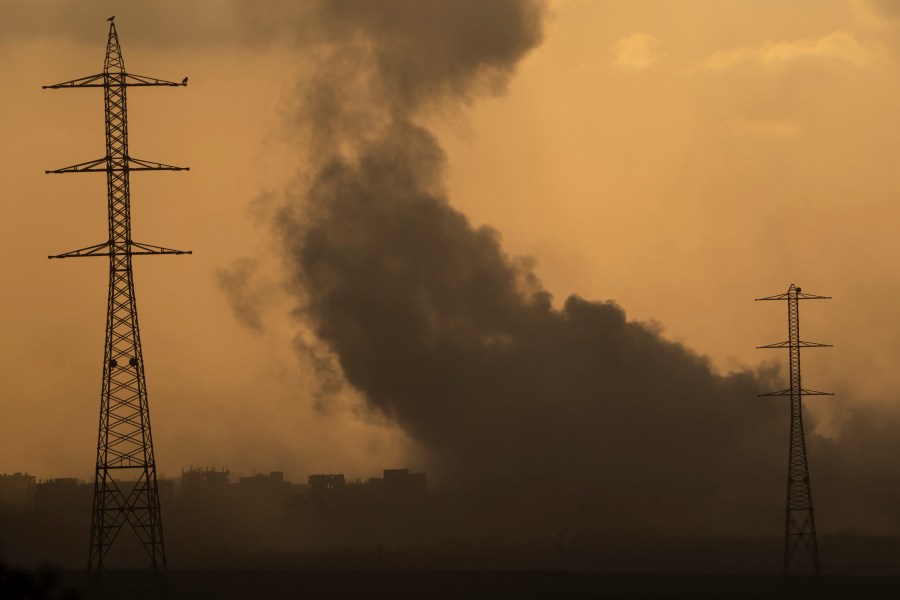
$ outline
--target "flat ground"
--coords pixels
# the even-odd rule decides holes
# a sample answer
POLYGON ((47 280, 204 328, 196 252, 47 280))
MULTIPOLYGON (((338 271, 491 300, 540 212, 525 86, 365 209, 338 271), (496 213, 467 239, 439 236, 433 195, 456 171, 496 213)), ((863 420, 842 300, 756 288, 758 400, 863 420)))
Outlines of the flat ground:
MULTIPOLYGON (((231 570, 185 571, 174 570, 169 573, 170 600, 215 598, 220 600, 286 598, 366 599, 385 598, 400 600, 487 598, 491 599, 584 598, 633 599, 724 599, 728 600, 786 598, 780 577, 733 575, 630 574, 560 571, 504 571, 394 570, 347 571, 343 570, 231 570)), ((900 597, 900 577, 834 577, 824 578, 822 595, 807 581, 796 581, 789 598, 842 598, 843 599, 892 598, 900 597)), ((65 577, 66 587, 77 587, 83 575, 67 571, 65 577)))

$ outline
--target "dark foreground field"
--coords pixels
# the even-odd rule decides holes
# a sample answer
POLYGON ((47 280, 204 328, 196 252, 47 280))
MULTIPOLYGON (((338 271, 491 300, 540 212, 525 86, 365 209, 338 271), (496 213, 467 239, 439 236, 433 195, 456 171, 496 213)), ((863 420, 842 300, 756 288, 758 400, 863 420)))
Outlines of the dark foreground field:
MULTIPOLYGON (((401 600, 490 598, 495 599, 563 598, 656 599, 782 599, 785 595, 781 577, 751 576, 661 574, 608 574, 592 572, 528 571, 375 570, 365 571, 315 570, 274 571, 258 570, 236 570, 184 571, 174 570, 169 573, 170 600, 213 598, 222 600, 299 598, 346 599, 360 600, 382 598, 401 600)), ((900 597, 900 577, 835 577, 825 577, 823 595, 819 596, 809 582, 798 581, 789 598, 840 598, 855 599, 900 597)), ((68 571, 64 576, 64 587, 80 588, 82 575, 68 571)))

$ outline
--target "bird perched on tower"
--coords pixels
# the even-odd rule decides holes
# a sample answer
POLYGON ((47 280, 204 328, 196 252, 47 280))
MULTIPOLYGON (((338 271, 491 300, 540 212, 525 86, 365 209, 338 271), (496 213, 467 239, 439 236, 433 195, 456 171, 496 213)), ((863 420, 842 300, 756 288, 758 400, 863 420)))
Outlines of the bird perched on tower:
POLYGON ((113 22, 115 18, 115 16, 112 16, 106 20, 109 22, 113 22))
POLYGON ((186 75, 181 82, 182 85, 186 85, 188 81, 188 77, 186 75))

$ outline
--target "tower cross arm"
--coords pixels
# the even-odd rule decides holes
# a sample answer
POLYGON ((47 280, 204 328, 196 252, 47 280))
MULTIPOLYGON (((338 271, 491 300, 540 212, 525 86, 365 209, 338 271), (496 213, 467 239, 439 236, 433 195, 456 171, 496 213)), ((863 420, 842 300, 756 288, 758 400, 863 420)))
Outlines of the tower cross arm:
POLYGON ((161 170, 178 171, 189 171, 190 167, 181 167, 158 162, 127 157, 126 162, 124 167, 118 164, 110 164, 107 157, 76 164, 58 169, 45 171, 46 174, 84 173, 107 172, 136 171, 157 171, 161 170))
POLYGON ((120 250, 113 252, 111 242, 106 242, 56 255, 51 255, 47 257, 50 259, 59 259, 81 257, 108 257, 114 254, 143 255, 189 255, 193 252, 168 248, 160 246, 129 241, 127 244, 127 248, 124 252, 120 250))
POLYGON ((100 73, 55 84, 42 86, 42 89, 59 89, 105 87, 142 87, 157 86, 178 87, 187 86, 187 78, 179 82, 175 82, 148 76, 128 73, 100 73))
MULTIPOLYGON (((826 299, 831 299, 831 296, 824 296, 800 292, 799 289, 796 294, 796 298, 799 300, 826 299)), ((754 301, 769 301, 778 300, 782 301, 790 299, 792 297, 790 293, 784 293, 767 297, 757 298, 754 301)))
MULTIPOLYGON (((833 396, 835 393, 824 392, 802 388, 799 392, 799 395, 804 396, 833 396)), ((792 389, 786 389, 778 391, 760 394, 758 394, 758 397, 771 397, 792 396, 792 389)))
MULTIPOLYGON (((781 342, 755 347, 758 349, 782 349, 791 347, 790 341, 781 342)), ((830 344, 826 344, 814 342, 800 341, 795 345, 800 348, 834 347, 830 344)))

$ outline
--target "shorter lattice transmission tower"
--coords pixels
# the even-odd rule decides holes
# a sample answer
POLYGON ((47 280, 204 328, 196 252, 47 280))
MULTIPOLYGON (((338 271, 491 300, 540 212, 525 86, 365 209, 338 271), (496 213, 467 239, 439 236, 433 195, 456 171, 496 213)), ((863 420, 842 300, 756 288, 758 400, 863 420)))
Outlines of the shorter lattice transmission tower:
POLYGON ((763 394, 759 396, 781 396, 790 397, 791 409, 786 506, 785 511, 785 531, 783 573, 787 585, 790 576, 793 559, 799 546, 805 547, 811 561, 817 585, 821 587, 821 568, 816 530, 802 415, 802 396, 834 395, 832 394, 803 388, 801 384, 800 348, 830 347, 830 345, 800 340, 799 326, 799 300, 831 299, 829 297, 804 293, 792 283, 786 293, 755 299, 759 301, 786 301, 788 310, 788 327, 789 337, 788 341, 757 347, 771 349, 787 349, 789 354, 790 378, 790 387, 784 390, 763 394))

